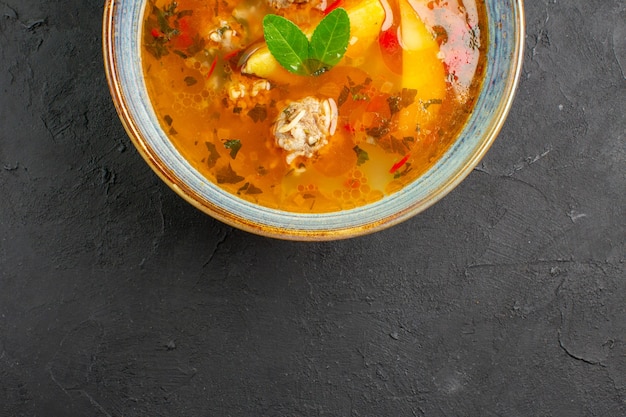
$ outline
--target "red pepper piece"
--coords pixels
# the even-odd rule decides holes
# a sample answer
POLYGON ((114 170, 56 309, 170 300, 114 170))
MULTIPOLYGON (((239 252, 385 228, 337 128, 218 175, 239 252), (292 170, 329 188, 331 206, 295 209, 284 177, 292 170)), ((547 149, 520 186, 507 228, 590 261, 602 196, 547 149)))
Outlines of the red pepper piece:
POLYGON ((216 67, 218 59, 217 55, 212 62, 211 66, 210 67, 209 71, 207 75, 207 78, 210 78, 214 71, 216 67))
POLYGON ((389 172, 392 174, 399 170, 402 166, 404 166, 410 157, 410 154, 407 154, 399 161, 392 166, 389 172))
POLYGON ((235 50, 231 52, 223 56, 225 61, 229 61, 236 56, 242 51, 240 50, 235 50))
POLYGON ((332 3, 323 11, 324 15, 326 15, 328 14, 335 9, 339 7, 342 2, 342 0, 336 0, 332 3))

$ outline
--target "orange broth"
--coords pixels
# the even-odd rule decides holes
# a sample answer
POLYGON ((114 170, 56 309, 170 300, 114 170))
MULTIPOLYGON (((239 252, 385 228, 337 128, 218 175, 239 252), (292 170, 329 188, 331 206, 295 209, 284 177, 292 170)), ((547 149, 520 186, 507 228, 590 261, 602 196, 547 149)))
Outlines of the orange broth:
MULTIPOLYGON (((281 69, 270 68, 267 77, 240 72, 243 64, 263 46, 262 18, 267 13, 279 14, 295 22, 303 31, 312 30, 326 14, 315 1, 277 9, 260 0, 229 1, 181 0, 154 0, 147 5, 144 18, 142 59, 147 87, 156 115, 176 148, 204 176, 232 194, 262 206, 293 212, 329 212, 348 209, 374 202, 403 188, 430 168, 453 143, 472 110, 472 104, 482 81, 487 39, 485 7, 481 0, 410 0, 411 14, 404 23, 417 19, 423 41, 412 47, 410 40, 402 41, 415 50, 400 50, 401 59, 387 55, 381 27, 386 22, 374 19, 369 11, 370 22, 361 24, 357 9, 366 3, 355 0, 343 0, 338 3, 351 15, 351 30, 361 36, 352 38, 345 56, 339 64, 319 76, 298 76, 281 69), (299 156, 288 164, 285 150, 276 145, 273 132, 274 124, 287 103, 307 97, 333 98, 338 106, 337 127, 327 144, 311 157, 299 156)), ((387 2, 372 4, 370 0, 367 7, 391 7, 387 2)), ((400 37, 412 31, 401 29, 400 37)))

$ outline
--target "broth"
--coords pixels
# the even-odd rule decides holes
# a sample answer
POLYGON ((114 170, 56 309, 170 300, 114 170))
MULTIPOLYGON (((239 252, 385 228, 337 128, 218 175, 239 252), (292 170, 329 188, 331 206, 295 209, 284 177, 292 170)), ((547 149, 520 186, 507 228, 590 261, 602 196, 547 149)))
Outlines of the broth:
POLYGON ((147 5, 144 18, 142 60, 147 88, 156 115, 176 148, 200 173, 230 193, 262 206, 293 212, 333 212, 372 203, 403 188, 430 168, 454 141, 471 112, 482 79, 486 50, 486 16, 482 0, 398 0, 399 5, 383 0, 296 1, 292 0, 217 0, 211 3, 204 0, 153 0, 147 5), (336 5, 346 10, 350 19, 351 35, 348 49, 339 64, 314 76, 295 75, 278 65, 263 42, 263 17, 271 13, 289 18, 308 34, 336 5), (302 125, 308 119, 314 126, 302 125))

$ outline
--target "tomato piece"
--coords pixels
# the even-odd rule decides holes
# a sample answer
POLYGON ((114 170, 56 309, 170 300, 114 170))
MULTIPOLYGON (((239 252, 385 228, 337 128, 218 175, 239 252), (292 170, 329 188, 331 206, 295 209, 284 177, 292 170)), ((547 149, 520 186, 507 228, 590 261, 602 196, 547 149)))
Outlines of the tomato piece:
POLYGON ((373 112, 378 113, 382 115, 389 115, 389 106, 387 101, 387 97, 381 94, 379 94, 370 98, 370 100, 366 107, 366 112, 373 112))
POLYGON ((176 47, 180 48, 181 49, 185 49, 189 47, 193 44, 193 40, 189 34, 187 33, 182 33, 176 38, 175 43, 176 47))
POLYGON ((181 49, 185 49, 189 47, 193 44, 193 40, 190 34, 190 28, 188 20, 185 18, 181 18, 178 22, 179 29, 180 33, 177 37, 174 38, 174 43, 175 47, 181 49))
POLYGON ((180 31, 183 32, 183 33, 188 31, 189 29, 189 23, 187 19, 185 18, 180 18, 178 22, 180 31))
POLYGON ((396 25, 391 27, 391 28, 384 31, 379 35, 379 43, 384 63, 385 63, 390 70, 400 75, 402 71, 402 58, 403 50, 398 38, 396 25))

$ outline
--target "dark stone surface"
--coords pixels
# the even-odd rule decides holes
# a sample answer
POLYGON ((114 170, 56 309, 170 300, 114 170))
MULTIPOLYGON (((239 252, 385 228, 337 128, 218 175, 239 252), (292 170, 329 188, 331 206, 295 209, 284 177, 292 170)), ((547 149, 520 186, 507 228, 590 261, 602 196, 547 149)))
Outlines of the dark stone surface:
POLYGON ((309 244, 270 240, 234 230, 198 212, 162 184, 134 150, 115 113, 106 85, 100 53, 102 0, 0 0, 0 416, 560 416, 626 416, 626 6, 622 0, 527 1, 526 66, 517 99, 502 134, 479 167, 455 191, 426 212, 388 231, 348 241, 309 244))

